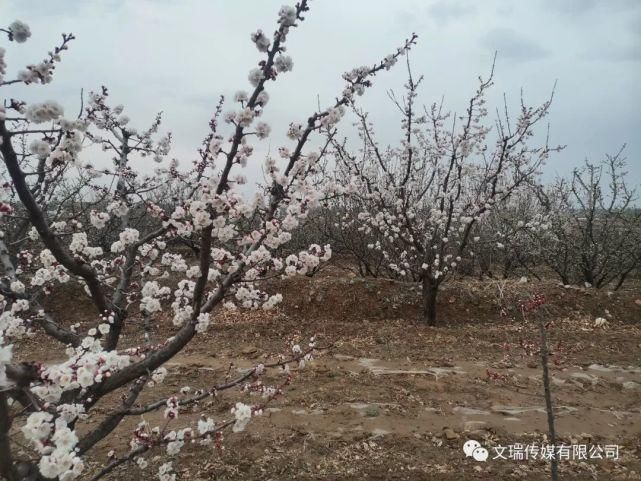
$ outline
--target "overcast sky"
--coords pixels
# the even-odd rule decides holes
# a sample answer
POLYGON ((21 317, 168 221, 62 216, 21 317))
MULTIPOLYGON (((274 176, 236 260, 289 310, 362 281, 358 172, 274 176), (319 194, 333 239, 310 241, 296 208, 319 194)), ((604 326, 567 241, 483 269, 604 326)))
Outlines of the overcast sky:
MULTIPOLYGON (((478 75, 488 73, 495 49, 498 53, 495 82, 490 98, 492 110, 505 93, 511 105, 518 105, 521 87, 528 104, 543 103, 558 80, 553 107, 549 118, 552 143, 567 144, 566 150, 550 159, 545 174, 565 173, 588 157, 596 160, 626 144, 631 181, 641 185, 641 0, 387 0, 313 0, 306 21, 288 37, 288 53, 294 59, 294 69, 267 86, 271 99, 264 117, 273 124, 272 137, 257 146, 256 166, 262 164, 262 155, 284 143, 286 127, 292 121, 302 121, 317 108, 318 99, 326 107, 342 89, 341 73, 353 67, 372 63, 393 50, 414 31, 419 35, 419 42, 411 54, 414 73, 426 76, 420 98, 426 105, 444 96, 446 105, 460 112, 475 89, 478 75)), ((145 128, 158 110, 165 112, 164 128, 174 132, 174 155, 184 161, 192 160, 220 94, 230 97, 238 89, 249 89, 247 74, 260 58, 248 35, 257 28, 272 32, 281 0, 0 0, 0 22, 7 25, 16 18, 30 24, 33 35, 27 44, 6 46, 10 73, 39 60, 59 41, 60 32, 72 32, 77 36, 58 68, 53 85, 3 90, 2 97, 16 96, 33 101, 54 98, 63 104, 67 112, 77 112, 80 89, 91 90, 107 85, 113 102, 124 104, 135 128, 145 128)), ((380 73, 362 103, 369 109, 382 143, 394 142, 398 138, 399 118, 386 93, 388 89, 401 90, 407 72, 400 63, 393 71, 380 73)))

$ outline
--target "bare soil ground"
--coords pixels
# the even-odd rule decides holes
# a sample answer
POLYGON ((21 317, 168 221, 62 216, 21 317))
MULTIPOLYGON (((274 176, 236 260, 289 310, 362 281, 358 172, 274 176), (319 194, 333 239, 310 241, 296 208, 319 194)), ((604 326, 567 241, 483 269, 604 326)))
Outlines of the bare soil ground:
MULTIPOLYGON (((143 394, 141 402, 176 393, 183 385, 204 389, 224 378, 233 360, 235 370, 274 358, 295 340, 318 335, 319 343, 334 345, 296 375, 285 396, 275 400, 263 416, 252 419, 245 432, 225 435, 223 452, 213 447, 188 447, 173 462, 180 479, 255 480, 540 480, 549 479, 547 463, 540 461, 489 460, 484 463, 465 457, 461 446, 468 439, 475 439, 489 449, 498 445, 543 443, 547 430, 535 323, 522 321, 518 304, 536 290, 545 293, 552 355, 553 396, 556 404, 558 434, 565 444, 618 444, 619 460, 561 461, 562 480, 641 480, 641 287, 635 282, 615 293, 579 288, 564 288, 551 281, 521 284, 513 281, 456 281, 448 285, 440 297, 441 325, 431 328, 418 322, 419 293, 414 286, 390 281, 354 278, 336 269, 313 278, 294 278, 274 285, 286 298, 277 312, 245 312, 219 314, 206 335, 200 337, 167 366, 171 372, 161 386, 143 394), (595 317, 609 318, 606 328, 595 328, 595 317)), ((247 401, 248 395, 228 391, 179 416, 180 427, 203 414, 225 420, 237 399, 247 401)), ((92 470, 106 459, 108 450, 126 451, 133 427, 141 420, 137 417, 126 419, 111 438, 100 443, 89 463, 92 470)), ((93 316, 80 296, 51 306, 71 322, 93 316)), ((162 456, 143 472, 132 464, 114 471, 110 480, 154 479, 162 456)), ((56 359, 55 347, 36 338, 29 341, 30 359, 56 359)), ((158 339, 172 331, 171 322, 155 326, 158 339)), ((161 423, 162 412, 145 415, 151 423, 161 423)), ((131 322, 130 332, 137 332, 136 320, 131 322)), ((127 342, 139 341, 133 333, 127 342)))

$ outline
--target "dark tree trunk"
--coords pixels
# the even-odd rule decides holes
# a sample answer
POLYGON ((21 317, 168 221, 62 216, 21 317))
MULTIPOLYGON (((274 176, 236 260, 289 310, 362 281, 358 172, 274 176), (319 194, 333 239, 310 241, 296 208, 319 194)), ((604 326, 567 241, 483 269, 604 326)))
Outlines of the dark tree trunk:
POLYGON ((508 258, 504 261, 503 270, 503 279, 508 279, 512 270, 513 262, 512 260, 508 258))
POLYGON ((625 281, 630 271, 629 271, 622 273, 614 289, 614 291, 618 291, 625 281))
POLYGON ((422 296, 423 300, 422 309, 422 320, 431 326, 436 325, 437 305, 437 298, 439 283, 426 275, 423 277, 422 286, 422 296))
POLYGON ((593 286, 595 286, 595 282, 594 273, 595 269, 586 257, 582 255, 583 259, 583 273, 584 281, 588 283, 593 286))
POLYGON ((545 323, 541 313, 536 313, 538 324, 541 344, 540 353, 543 375, 544 397, 545 397, 548 426, 548 431, 550 439, 550 443, 553 447, 554 451, 554 455, 550 460, 552 481, 558 481, 558 463, 556 447, 556 442, 555 419, 551 392, 549 371, 548 366, 548 358, 549 354, 547 340, 545 323))
POLYGON ((564 273, 559 273, 559 278, 560 276, 561 282, 565 285, 569 285, 570 283, 569 276, 564 273))
POLYGON ((10 443, 9 432, 11 425, 11 419, 9 413, 9 409, 5 393, 0 393, 0 478, 10 480, 15 479, 12 463, 11 452, 11 447, 10 443))

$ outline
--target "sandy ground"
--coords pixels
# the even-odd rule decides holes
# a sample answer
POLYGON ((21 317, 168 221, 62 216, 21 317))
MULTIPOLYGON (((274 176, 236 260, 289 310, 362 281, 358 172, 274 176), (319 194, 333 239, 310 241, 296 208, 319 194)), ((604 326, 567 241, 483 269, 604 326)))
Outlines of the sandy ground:
MULTIPOLYGON (((283 396, 273 401, 262 417, 253 418, 245 432, 225 434, 224 448, 188 446, 173 461, 180 479, 209 480, 396 480, 549 479, 547 463, 541 460, 492 459, 501 447, 518 444, 540 446, 546 439, 546 426, 536 324, 522 321, 517 304, 534 291, 544 292, 548 300, 546 315, 552 353, 551 368, 559 438, 565 445, 618 446, 618 459, 570 459, 561 462, 562 480, 641 480, 641 290, 636 283, 617 293, 562 287, 550 282, 531 284, 465 281, 454 283, 441 296, 442 325, 428 328, 417 321, 418 292, 410 286, 382 280, 362 280, 335 271, 318 278, 298 278, 273 286, 284 293, 286 302, 278 312, 247 312, 219 315, 209 331, 168 364, 170 373, 160 388, 143 392, 141 402, 177 393, 181 387, 206 388, 225 378, 233 361, 233 372, 276 357, 293 342, 317 334, 320 345, 333 345, 303 369, 294 372, 294 381, 283 396), (473 438, 489 451, 490 459, 482 463, 464 455, 463 444, 473 438), (599 316, 608 317, 607 327, 595 328, 594 319, 599 316)), ((236 389, 208 399, 178 416, 177 428, 196 421, 202 414, 226 420, 235 401, 251 402, 252 398, 236 389)), ((88 463, 92 470, 105 461, 109 450, 125 454, 132 429, 141 419, 136 416, 126 419, 111 438, 100 443, 88 463)), ((153 479, 161 460, 155 452, 145 472, 130 464, 115 471, 109 479, 153 479)), ((56 359, 53 346, 32 339, 28 345, 29 358, 56 359)), ((89 426, 98 422, 110 406, 104 404, 91 416, 89 426)), ((157 340, 171 332, 170 322, 156 326, 157 340)), ((137 342, 137 322, 131 322, 128 344, 137 342)), ((162 412, 144 415, 153 424, 162 422, 162 412)), ((274 373, 265 382, 279 383, 279 374, 274 373)), ((88 316, 80 302, 77 317, 88 316)))

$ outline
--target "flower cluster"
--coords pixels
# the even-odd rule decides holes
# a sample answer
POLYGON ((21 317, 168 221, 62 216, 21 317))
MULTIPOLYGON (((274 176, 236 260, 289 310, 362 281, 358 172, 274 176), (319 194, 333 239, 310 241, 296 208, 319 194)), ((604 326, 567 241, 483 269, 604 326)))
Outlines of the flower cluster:
POLYGON ((58 119, 63 115, 64 111, 60 104, 51 100, 45 102, 32 104, 27 107, 25 111, 25 116, 27 120, 36 123, 42 123, 58 119))
POLYGON ((104 229, 106 225, 110 218, 109 214, 102 212, 97 212, 96 210, 92 210, 90 214, 90 221, 93 226, 97 229, 104 229))
POLYGON ((235 432, 239 432, 243 431, 249 422, 252 416, 252 407, 241 402, 237 402, 235 406, 231 411, 234 415, 235 421, 232 429, 235 432))
POLYGON ((8 28, 9 32, 9 39, 17 42, 18 43, 23 43, 27 41, 30 36, 31 38, 31 32, 29 26, 21 21, 17 20, 11 23, 8 28))

